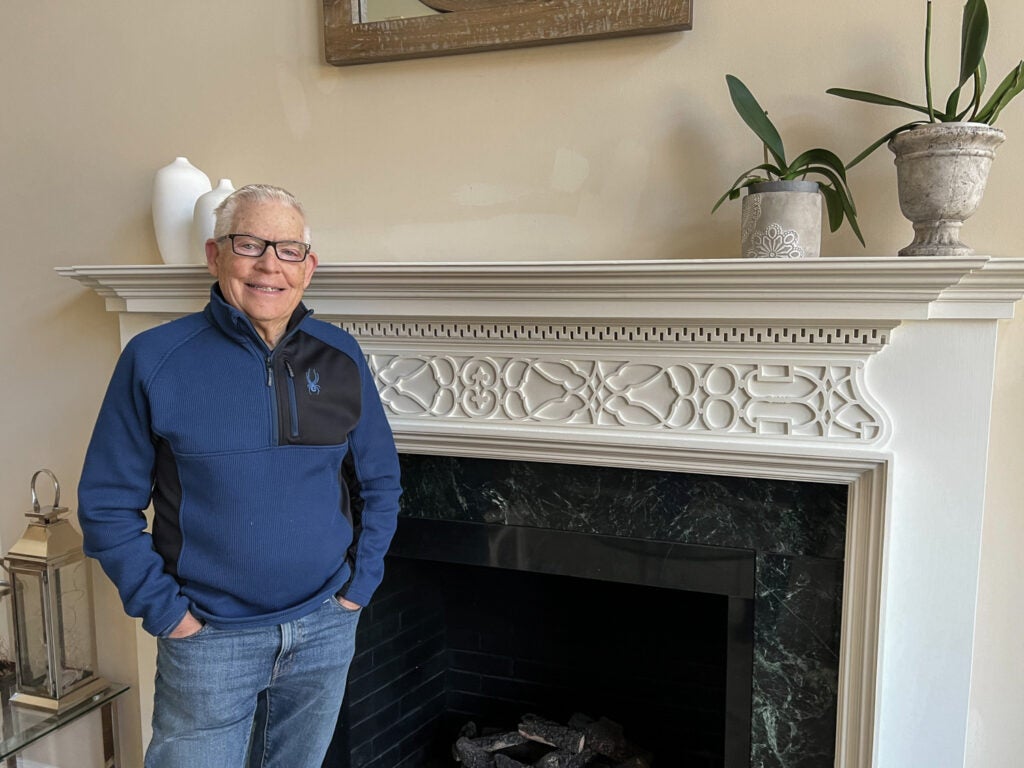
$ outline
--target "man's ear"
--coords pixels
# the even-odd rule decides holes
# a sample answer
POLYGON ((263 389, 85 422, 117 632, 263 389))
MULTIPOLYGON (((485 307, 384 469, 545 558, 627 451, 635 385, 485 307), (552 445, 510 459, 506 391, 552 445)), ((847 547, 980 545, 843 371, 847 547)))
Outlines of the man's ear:
POLYGON ((206 257, 208 270, 213 277, 218 277, 218 271, 217 258, 219 254, 219 247, 216 240, 211 238, 206 241, 205 246, 206 257))
POLYGON ((318 256, 315 252, 310 251, 307 256, 307 260, 309 263, 306 272, 304 284, 304 289, 308 287, 315 271, 318 265, 318 256))

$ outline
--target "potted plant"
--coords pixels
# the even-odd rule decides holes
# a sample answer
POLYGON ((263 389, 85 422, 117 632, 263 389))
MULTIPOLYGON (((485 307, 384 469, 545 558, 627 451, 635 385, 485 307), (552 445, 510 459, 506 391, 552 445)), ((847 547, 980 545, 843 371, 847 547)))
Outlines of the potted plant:
POLYGON ((893 128, 853 159, 847 168, 853 167, 885 142, 895 155, 899 201, 904 216, 913 222, 915 233, 914 241, 899 252, 903 256, 966 256, 973 251, 959 240, 959 233, 963 221, 975 212, 982 198, 995 149, 1005 138, 1003 131, 992 126, 1004 108, 1024 87, 1024 61, 1019 62, 999 84, 986 101, 983 96, 987 83, 987 72, 984 57, 989 28, 989 16, 985 0, 967 0, 962 13, 959 81, 940 108, 933 100, 931 73, 931 0, 927 3, 924 52, 925 104, 920 105, 868 92, 841 88, 828 89, 827 93, 863 102, 910 109, 927 116, 893 128), (966 89, 969 95, 966 105, 961 106, 966 89))
POLYGON ((744 257, 777 258, 812 258, 820 255, 821 199, 825 200, 830 230, 834 233, 846 219, 860 242, 864 241, 857 223, 855 206, 846 179, 846 168, 842 160, 831 151, 820 148, 809 149, 788 162, 780 133, 747 87, 734 75, 727 75, 726 79, 733 105, 743 120, 761 141, 764 149, 764 162, 743 172, 715 204, 713 214, 726 199, 734 200, 747 190, 742 207, 741 252, 744 257), (808 181, 806 176, 816 176, 818 181, 808 181))

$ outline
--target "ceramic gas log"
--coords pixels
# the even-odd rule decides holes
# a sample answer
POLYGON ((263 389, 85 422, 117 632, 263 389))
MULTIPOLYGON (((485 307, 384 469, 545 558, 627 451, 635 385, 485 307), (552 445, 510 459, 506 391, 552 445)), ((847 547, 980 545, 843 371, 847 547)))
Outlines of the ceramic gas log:
POLYGON ((604 717, 595 720, 582 713, 574 713, 566 725, 532 714, 524 714, 515 731, 478 735, 477 725, 471 721, 464 726, 453 748, 453 756, 466 768, 646 768, 652 764, 652 753, 631 743, 626 739, 621 725, 604 717))

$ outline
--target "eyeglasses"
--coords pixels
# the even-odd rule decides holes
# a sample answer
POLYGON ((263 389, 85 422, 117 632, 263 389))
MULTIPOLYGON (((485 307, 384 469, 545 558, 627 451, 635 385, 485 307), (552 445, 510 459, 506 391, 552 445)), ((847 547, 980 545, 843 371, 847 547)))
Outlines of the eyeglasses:
POLYGON ((232 250, 236 255, 253 258, 261 258, 268 247, 273 247, 276 257, 282 261, 294 263, 303 262, 309 253, 310 244, 298 241, 289 240, 283 241, 269 241, 252 235, 235 233, 218 238, 218 243, 229 238, 232 244, 232 250))

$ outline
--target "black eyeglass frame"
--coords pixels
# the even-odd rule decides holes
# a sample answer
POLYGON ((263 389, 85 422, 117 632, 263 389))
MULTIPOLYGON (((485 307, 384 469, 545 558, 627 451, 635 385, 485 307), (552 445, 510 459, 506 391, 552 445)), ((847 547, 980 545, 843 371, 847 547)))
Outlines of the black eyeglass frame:
POLYGON ((231 233, 217 238, 217 243, 230 239, 233 253, 242 257, 258 259, 264 255, 268 247, 273 246, 275 257, 280 261, 291 264, 303 263, 308 257, 312 244, 294 240, 271 241, 247 233, 231 233), (235 237, 245 237, 263 243, 263 249, 257 255, 239 253, 235 248, 235 237), (281 257, 277 247, 281 244, 290 244, 304 247, 304 251, 302 259, 296 260, 285 259, 281 257))

